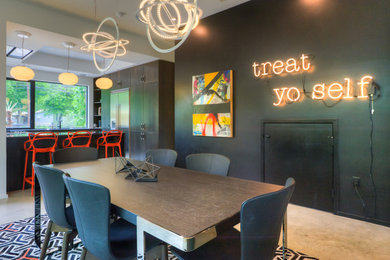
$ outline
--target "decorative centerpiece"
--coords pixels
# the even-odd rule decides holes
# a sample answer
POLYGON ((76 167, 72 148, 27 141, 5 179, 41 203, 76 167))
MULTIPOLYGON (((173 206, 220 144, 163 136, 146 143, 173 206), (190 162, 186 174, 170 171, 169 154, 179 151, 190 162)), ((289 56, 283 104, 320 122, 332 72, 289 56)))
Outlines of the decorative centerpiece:
POLYGON ((160 167, 152 163, 152 159, 149 155, 143 162, 138 165, 134 164, 127 159, 123 157, 117 156, 119 157, 115 157, 115 173, 125 173, 129 174, 124 179, 130 179, 136 182, 157 182, 158 178, 157 178, 160 167))

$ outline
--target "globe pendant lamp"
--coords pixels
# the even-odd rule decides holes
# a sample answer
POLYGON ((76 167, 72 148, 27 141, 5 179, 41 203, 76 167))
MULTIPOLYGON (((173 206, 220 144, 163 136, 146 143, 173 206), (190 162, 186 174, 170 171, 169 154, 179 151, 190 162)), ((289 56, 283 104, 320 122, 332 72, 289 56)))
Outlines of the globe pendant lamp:
MULTIPOLYGON (((11 68, 10 73, 13 78, 20 81, 28 81, 32 80, 35 76, 35 72, 32 69, 25 66, 15 66, 11 68)), ((16 32, 18 37, 22 38, 22 54, 21 59, 25 58, 24 57, 24 39, 30 38, 31 34, 32 33, 22 31, 18 31, 16 32)))
POLYGON ((113 83, 111 79, 107 77, 101 77, 97 79, 95 83, 98 88, 101 89, 105 90, 106 89, 110 89, 113 85, 113 83))
POLYGON ((71 86, 77 84, 79 79, 78 80, 78 76, 73 73, 70 73, 69 70, 69 53, 71 48, 74 48, 75 44, 71 42, 64 42, 63 45, 68 49, 67 62, 67 72, 62 72, 64 73, 59 74, 58 78, 59 82, 63 84, 64 85, 69 85, 71 86))

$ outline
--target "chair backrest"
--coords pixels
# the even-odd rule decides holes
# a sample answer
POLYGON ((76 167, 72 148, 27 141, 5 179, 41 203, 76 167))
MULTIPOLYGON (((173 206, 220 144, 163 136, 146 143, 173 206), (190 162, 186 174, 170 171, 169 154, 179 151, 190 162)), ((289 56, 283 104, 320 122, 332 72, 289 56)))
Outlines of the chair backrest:
POLYGON ((168 166, 174 167, 176 163, 177 157, 177 153, 175 150, 167 149, 151 149, 146 152, 146 158, 150 156, 151 156, 152 163, 168 166))
POLYGON ((109 232, 110 194, 108 189, 100 185, 84 181, 74 179, 64 175, 63 176, 64 181, 69 193, 72 202, 78 233, 85 247, 94 255, 99 257, 99 259, 113 259, 111 248, 109 242, 109 232))
POLYGON ((278 243, 283 219, 287 207, 295 187, 295 182, 293 178, 288 178, 285 188, 275 192, 259 196, 248 200, 243 203, 241 207, 241 259, 250 260, 261 259, 268 260, 272 260, 278 243))
POLYGON ((71 229, 75 229, 76 228, 69 223, 66 217, 65 210, 66 205, 65 194, 65 187, 64 182, 62 176, 64 172, 58 169, 52 168, 34 163, 33 166, 40 185, 44 200, 45 209, 50 219, 57 225, 71 229))
POLYGON ((227 176, 230 164, 230 159, 225 156, 217 154, 207 153, 200 153, 198 154, 191 154, 186 157, 186 165, 187 169, 195 170, 223 176, 227 176))
POLYGON ((95 148, 87 147, 73 147, 75 148, 70 148, 60 149, 54 152, 53 155, 53 163, 59 163, 76 162, 93 160, 97 160, 98 158, 98 152, 95 148))
POLYGON ((110 144, 119 144, 121 143, 122 133, 124 133, 120 130, 111 130, 107 132, 106 131, 105 140, 106 142, 110 144))
POLYGON ((35 134, 30 141, 32 145, 34 150, 41 151, 45 152, 49 150, 55 151, 54 150, 57 145, 58 135, 53 132, 42 132, 35 134))
POLYGON ((91 142, 92 134, 91 132, 87 131, 78 131, 74 133, 68 132, 68 138, 64 139, 63 143, 63 147, 65 148, 72 147, 89 147, 91 142))

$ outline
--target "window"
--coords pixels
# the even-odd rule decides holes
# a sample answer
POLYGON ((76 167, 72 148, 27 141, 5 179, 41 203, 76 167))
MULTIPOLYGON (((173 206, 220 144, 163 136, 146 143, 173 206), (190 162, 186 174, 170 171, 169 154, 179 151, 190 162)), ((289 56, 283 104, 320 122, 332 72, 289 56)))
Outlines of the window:
POLYGON ((12 80, 7 80, 6 85, 6 124, 7 128, 29 128, 31 115, 30 110, 30 82, 24 82, 12 80))
POLYGON ((86 127, 86 103, 87 95, 86 87, 80 86, 65 86, 60 84, 43 82, 36 82, 35 87, 35 128, 60 128, 79 128, 86 127))
POLYGON ((87 128, 87 86, 67 86, 56 83, 33 81, 31 83, 12 80, 7 80, 7 128, 33 128, 40 129, 67 128, 87 128), (9 112, 9 108, 14 110, 9 112))

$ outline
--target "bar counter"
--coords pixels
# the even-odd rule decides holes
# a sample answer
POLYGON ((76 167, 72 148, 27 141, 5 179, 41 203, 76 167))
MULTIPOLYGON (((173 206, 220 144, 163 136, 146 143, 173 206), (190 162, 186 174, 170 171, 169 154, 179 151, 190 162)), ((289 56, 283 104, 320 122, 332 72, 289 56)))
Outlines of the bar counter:
MULTIPOLYGON (((28 139, 28 133, 47 132, 56 132, 58 135, 57 149, 62 149, 62 142, 67 136, 68 131, 73 132, 85 130, 91 131, 93 133, 91 141, 91 147, 96 147, 96 140, 102 135, 101 133, 102 129, 98 128, 92 129, 41 129, 15 130, 7 131, 7 192, 22 189, 23 181, 25 159, 26 153, 24 149, 24 144, 28 139)), ((46 154, 37 154, 36 161, 45 164, 49 164, 49 155, 45 153, 46 154)), ((27 176, 31 176, 31 160, 32 156, 30 152, 27 172, 27 176)), ((104 149, 102 148, 99 152, 99 158, 105 158, 104 149)), ((26 184, 26 188, 30 188, 30 184, 26 184)), ((111 154, 111 148, 109 151, 109 157, 111 154)), ((122 140, 122 151, 124 147, 122 140)))

